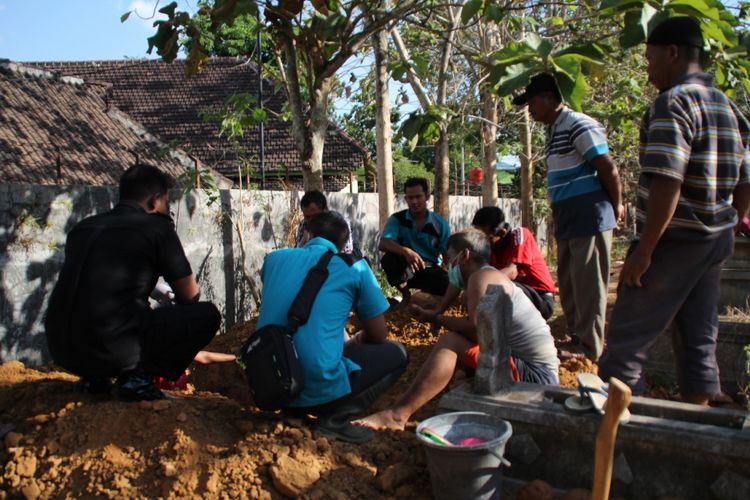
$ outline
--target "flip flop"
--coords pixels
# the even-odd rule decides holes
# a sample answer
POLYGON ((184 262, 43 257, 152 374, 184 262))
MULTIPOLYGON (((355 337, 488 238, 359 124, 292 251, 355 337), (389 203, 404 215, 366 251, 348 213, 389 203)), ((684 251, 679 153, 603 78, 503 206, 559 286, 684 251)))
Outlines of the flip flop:
POLYGON ((564 407, 568 410, 575 413, 582 413, 590 411, 594 408, 591 401, 588 397, 583 397, 579 396, 571 396, 567 398, 564 402, 564 407))
MULTIPOLYGON (((582 373, 577 376, 579 387, 580 399, 590 401, 592 407, 601 415, 605 413, 608 394, 608 385, 597 375, 589 373, 582 373)), ((620 419, 620 423, 627 423, 630 419, 631 415, 630 411, 626 409, 623 413, 620 419)))
POLYGON ((588 399, 592 404, 595 410, 601 414, 604 414, 604 404, 608 395, 607 390, 607 384, 597 375, 590 373, 582 373, 577 375, 578 387, 581 399, 588 399))

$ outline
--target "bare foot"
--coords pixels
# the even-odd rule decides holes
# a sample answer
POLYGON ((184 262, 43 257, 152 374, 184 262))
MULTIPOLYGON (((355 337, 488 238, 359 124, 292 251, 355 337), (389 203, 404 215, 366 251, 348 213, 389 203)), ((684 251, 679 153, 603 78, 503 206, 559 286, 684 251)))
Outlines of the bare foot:
POLYGON ((404 430, 407 421, 403 419, 390 409, 387 409, 382 411, 352 422, 353 424, 367 427, 378 430, 381 429, 400 430, 404 430))
POLYGON ((194 358, 194 361, 199 364, 210 364, 215 363, 230 362, 235 360, 236 356, 232 354, 219 353, 208 351, 199 351, 194 358))

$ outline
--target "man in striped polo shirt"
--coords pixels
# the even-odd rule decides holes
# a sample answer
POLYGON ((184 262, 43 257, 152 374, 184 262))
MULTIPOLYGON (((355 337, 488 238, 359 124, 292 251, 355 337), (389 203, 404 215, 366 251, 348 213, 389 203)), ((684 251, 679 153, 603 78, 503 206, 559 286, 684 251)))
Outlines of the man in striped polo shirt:
POLYGON ((528 104, 529 113, 534 120, 547 125, 545 155, 548 172, 547 177, 558 250, 557 274, 560 299, 565 316, 568 332, 581 347, 585 356, 594 361, 598 360, 603 350, 606 304, 609 278, 612 231, 616 224, 616 218, 623 218, 622 191, 618 170, 610 156, 605 131, 601 124, 583 113, 575 112, 563 105, 559 90, 553 75, 542 73, 532 78, 524 93, 512 100, 515 105, 528 104))
POLYGON ((689 17, 674 17, 666 20, 653 29, 647 40, 646 54, 649 81, 660 91, 642 122, 640 155, 641 172, 638 189, 637 239, 632 244, 621 274, 617 301, 610 321, 607 350, 599 367, 603 377, 615 376, 627 383, 637 395, 644 390, 643 369, 648 349, 659 335, 671 325, 681 395, 684 401, 704 405, 721 392, 716 355, 721 265, 733 252, 734 228, 747 212, 750 203, 750 122, 730 100, 712 85, 712 76, 702 72, 703 37, 698 23, 689 17))

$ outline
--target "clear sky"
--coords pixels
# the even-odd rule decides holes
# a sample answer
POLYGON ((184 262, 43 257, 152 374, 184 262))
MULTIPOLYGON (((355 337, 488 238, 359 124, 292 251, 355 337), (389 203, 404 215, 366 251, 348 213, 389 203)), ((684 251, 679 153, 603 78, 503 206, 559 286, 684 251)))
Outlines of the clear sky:
MULTIPOLYGON (((87 60, 134 58, 146 57, 147 42, 146 38, 156 32, 152 26, 154 19, 142 20, 133 15, 124 23, 120 23, 120 15, 134 9, 144 17, 151 17, 155 0, 0 0, 0 57, 16 61, 87 60)), ((196 1, 179 1, 181 11, 195 6, 196 1)), ((170 1, 161 1, 161 7, 170 1)))

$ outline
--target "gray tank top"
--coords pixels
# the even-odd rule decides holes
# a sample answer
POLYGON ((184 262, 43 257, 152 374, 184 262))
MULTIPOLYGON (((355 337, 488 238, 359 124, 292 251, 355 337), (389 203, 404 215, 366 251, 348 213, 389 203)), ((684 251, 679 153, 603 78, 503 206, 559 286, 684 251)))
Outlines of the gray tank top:
POLYGON ((512 355, 539 367, 547 367, 554 373, 558 373, 559 361, 555 345, 549 326, 531 301, 514 282, 511 298, 513 310, 511 331, 509 337, 512 355))

